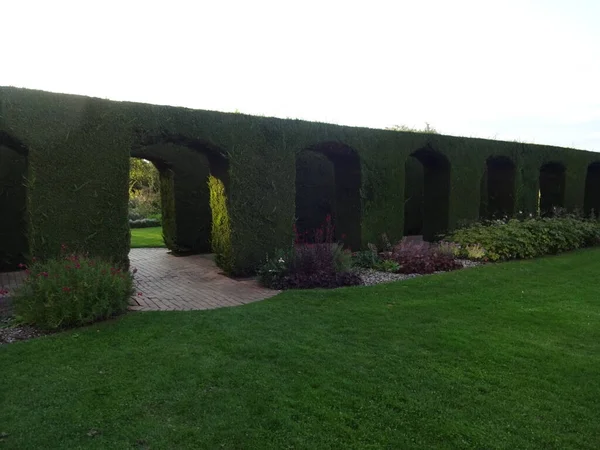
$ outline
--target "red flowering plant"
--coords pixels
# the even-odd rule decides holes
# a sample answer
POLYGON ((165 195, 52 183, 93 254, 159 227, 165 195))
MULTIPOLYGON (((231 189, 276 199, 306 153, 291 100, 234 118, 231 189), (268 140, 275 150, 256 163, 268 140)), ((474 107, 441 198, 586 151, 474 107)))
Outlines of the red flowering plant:
POLYGON ((436 272, 457 270, 463 267, 457 260, 456 256, 453 252, 448 250, 446 246, 442 246, 422 241, 412 241, 407 239, 403 239, 394 247, 392 251, 383 253, 383 261, 393 261, 398 264, 397 271, 401 273, 412 274, 430 274, 436 272))
POLYGON ((13 303, 15 315, 19 321, 44 329, 55 329, 79 326, 107 318, 124 312, 127 308, 133 292, 133 274, 113 265, 107 261, 82 254, 70 252, 63 245, 60 257, 44 261, 34 260, 29 267, 22 266, 28 274, 22 285, 14 292, 13 303))
POLYGON ((351 252, 344 249, 342 244, 335 241, 335 231, 331 216, 328 215, 323 225, 312 232, 299 233, 294 224, 294 243, 291 249, 286 251, 278 250, 273 257, 268 257, 265 263, 259 270, 259 279, 266 286, 277 289, 328 288, 360 284, 360 278, 351 269, 351 252))

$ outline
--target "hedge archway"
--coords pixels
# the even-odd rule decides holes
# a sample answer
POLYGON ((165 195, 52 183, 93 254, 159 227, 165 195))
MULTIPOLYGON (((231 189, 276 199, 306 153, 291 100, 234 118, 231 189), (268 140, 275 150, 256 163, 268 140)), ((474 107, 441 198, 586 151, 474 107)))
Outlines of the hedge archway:
POLYGON ((442 154, 428 147, 413 152, 405 163, 405 234, 411 234, 422 235, 424 240, 433 240, 448 230, 449 219, 450 175, 451 166, 449 160, 442 154))
POLYGON ((554 208, 560 208, 564 207, 565 201, 566 169, 563 164, 556 162, 550 162, 541 166, 539 176, 539 212, 541 216, 549 216, 553 215, 554 208))
POLYGON ((481 184, 481 189, 480 218, 493 219, 491 218, 512 217, 515 211, 515 193, 516 167, 514 163, 510 158, 502 156, 492 156, 487 159, 484 173, 481 184))
POLYGON ((584 212, 587 217, 593 216, 600 219, 600 162, 594 162, 589 165, 587 169, 585 189, 584 206, 584 212))
POLYGON ((310 147, 298 153, 296 159, 296 226, 298 234, 303 236, 310 241, 314 236, 315 231, 324 225, 327 215, 331 216, 332 222, 335 228, 335 239, 343 241, 349 248, 359 249, 361 245, 361 199, 360 195, 361 181, 361 169, 360 160, 356 152, 350 147, 340 143, 327 142, 310 147))
POLYGON ((229 220, 227 208, 228 203, 229 167, 225 152, 203 141, 185 138, 180 136, 161 136, 145 139, 131 151, 132 156, 139 157, 152 161, 160 172, 161 199, 163 220, 163 232, 168 248, 179 253, 214 253, 222 266, 231 266, 231 257, 229 220))
POLYGON ((28 152, 26 147, 6 133, 0 132, 0 209, 2 213, 0 223, 0 271, 14 270, 18 269, 18 264, 27 262, 29 250, 27 216, 27 194, 28 152))

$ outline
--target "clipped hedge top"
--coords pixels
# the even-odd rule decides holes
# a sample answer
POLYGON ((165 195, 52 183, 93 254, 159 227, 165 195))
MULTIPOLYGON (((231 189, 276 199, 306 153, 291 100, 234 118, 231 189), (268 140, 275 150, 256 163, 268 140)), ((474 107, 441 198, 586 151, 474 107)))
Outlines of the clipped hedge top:
POLYGON ((55 137, 77 126, 90 123, 90 118, 100 123, 111 122, 130 132, 134 147, 163 142, 167 142, 195 147, 204 144, 204 150, 224 156, 234 152, 240 135, 255 135, 265 139, 278 138, 283 147, 293 142, 296 148, 309 148, 319 142, 342 142, 359 151, 367 142, 370 147, 393 145, 397 148, 413 151, 428 146, 451 157, 466 150, 484 160, 490 155, 503 155, 515 157, 524 151, 534 153, 541 157, 536 158, 539 165, 551 162, 568 163, 571 156, 577 155, 584 160, 583 164, 600 160, 598 153, 564 147, 414 132, 347 126, 293 119, 285 119, 230 113, 130 102, 122 102, 69 94, 61 94, 29 89, 0 86, 0 144, 3 138, 19 139, 21 148, 42 143, 44 138, 55 137), (41 132, 25 132, 34 125, 43 124, 41 132))

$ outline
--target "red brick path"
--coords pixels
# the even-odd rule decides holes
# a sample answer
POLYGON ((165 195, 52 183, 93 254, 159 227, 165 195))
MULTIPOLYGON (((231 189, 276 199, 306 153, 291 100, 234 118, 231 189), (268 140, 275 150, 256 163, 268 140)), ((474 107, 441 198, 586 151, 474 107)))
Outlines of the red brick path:
MULTIPOLYGON (((210 255, 197 255, 178 257, 168 254, 165 249, 132 249, 130 255, 131 267, 138 269, 135 275, 137 291, 134 295, 130 309, 140 311, 167 310, 198 310, 241 305, 271 297, 279 292, 260 287, 253 279, 235 280, 221 274, 210 255)), ((23 278, 23 272, 13 272, 11 273, 0 273, 0 286, 11 290, 15 288, 23 278)))
POLYGON ((260 287, 256 281, 248 279, 238 281, 223 275, 214 263, 212 257, 208 255, 197 255, 178 257, 168 254, 165 249, 132 249, 130 253, 131 267, 137 269, 135 276, 138 291, 143 295, 134 295, 135 305, 130 309, 143 311, 152 310, 198 310, 240 305, 271 297, 278 292, 260 287))

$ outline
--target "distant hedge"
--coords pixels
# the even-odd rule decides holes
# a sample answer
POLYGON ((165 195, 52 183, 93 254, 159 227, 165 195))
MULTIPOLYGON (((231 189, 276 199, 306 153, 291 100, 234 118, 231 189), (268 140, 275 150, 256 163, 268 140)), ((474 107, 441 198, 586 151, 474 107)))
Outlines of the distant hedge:
POLYGON ((130 220, 129 223, 130 228, 144 228, 157 227, 161 226, 161 220, 157 219, 151 219, 145 218, 147 219, 130 220))
MULTIPOLYGON (((129 156, 151 159, 160 168, 163 227, 168 248, 191 252, 217 251, 220 263, 232 274, 251 273, 273 248, 285 248, 292 242, 294 223, 311 229, 327 209, 332 209, 336 228, 353 250, 375 241, 385 232, 393 242, 406 233, 424 234, 430 240, 462 223, 518 211, 551 214, 554 206, 590 211, 600 208, 600 185, 599 154, 556 147, 419 133, 338 126, 327 124, 121 102, 13 88, 0 87, 0 145, 27 158, 26 197, 12 196, 7 208, 25 220, 18 237, 29 246, 15 251, 19 260, 31 255, 46 257, 56 255, 62 243, 126 264, 129 247, 127 208, 129 156), (220 182, 208 185, 211 176, 220 182)), ((8 248, 16 237, 0 234, 0 249, 8 248)), ((13 185, 12 175, 1 177, 0 186, 13 185)))

